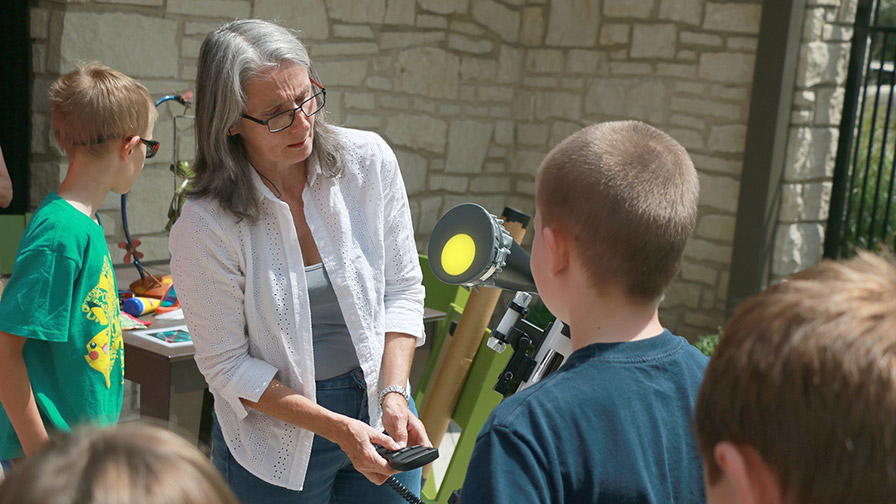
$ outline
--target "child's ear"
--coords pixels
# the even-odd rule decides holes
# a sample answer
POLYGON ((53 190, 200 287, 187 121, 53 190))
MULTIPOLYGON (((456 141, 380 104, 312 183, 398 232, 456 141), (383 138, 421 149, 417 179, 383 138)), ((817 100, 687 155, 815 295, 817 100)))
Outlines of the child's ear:
POLYGON ((777 480, 759 453, 752 447, 745 445, 738 445, 723 440, 714 447, 714 457, 717 465, 729 479, 736 491, 739 504, 781 504, 783 501, 777 480))
POLYGON ((125 138, 124 142, 123 142, 119 152, 120 156, 123 161, 128 161, 130 157, 134 152, 140 142, 140 137, 135 135, 130 137, 125 138))
POLYGON ((545 247, 548 253, 549 265, 549 270, 554 276, 565 270, 569 263, 569 242, 565 234, 553 228, 545 226, 542 230, 545 247))

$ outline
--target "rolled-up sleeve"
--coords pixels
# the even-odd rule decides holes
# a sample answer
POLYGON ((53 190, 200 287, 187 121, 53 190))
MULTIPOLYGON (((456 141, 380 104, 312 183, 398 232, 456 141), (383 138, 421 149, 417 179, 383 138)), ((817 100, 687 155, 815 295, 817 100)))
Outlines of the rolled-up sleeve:
POLYGON ((276 367, 250 355, 244 304, 245 282, 235 235, 224 230, 236 228, 235 222, 223 223, 200 204, 191 200, 185 204, 182 214, 171 231, 169 245, 173 280, 195 348, 195 358, 197 365, 213 392, 228 403, 241 420, 249 414, 240 399, 257 402, 278 371, 276 367))
POLYGON ((385 275, 385 332, 396 332, 412 335, 417 338, 417 346, 423 345, 425 338, 423 319, 425 290, 422 284, 422 273, 416 248, 410 211, 406 191, 395 155, 385 142, 380 139, 380 144, 383 150, 384 227, 385 259, 384 271, 385 275))

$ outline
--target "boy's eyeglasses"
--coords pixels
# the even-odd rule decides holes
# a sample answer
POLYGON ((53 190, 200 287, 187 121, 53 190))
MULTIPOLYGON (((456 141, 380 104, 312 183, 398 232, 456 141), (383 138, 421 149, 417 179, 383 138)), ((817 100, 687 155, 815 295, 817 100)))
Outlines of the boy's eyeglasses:
POLYGON ((287 129, 294 123, 296 111, 301 110, 306 117, 310 117, 319 112, 324 108, 326 99, 326 89, 322 87, 319 83, 309 77, 312 84, 318 87, 321 90, 302 102, 295 108, 284 111, 273 116, 266 120, 261 120, 244 114, 240 115, 244 118, 268 127, 270 133, 275 133, 287 129))
MULTIPOLYGON (((152 140, 143 139, 142 137, 138 137, 141 142, 147 146, 145 159, 153 158, 157 153, 160 147, 160 142, 152 140)), ((98 145, 111 140, 104 137, 98 137, 96 140, 83 143, 75 143, 75 145, 82 146, 98 145)))
POLYGON ((160 142, 152 140, 147 140, 140 137, 140 141, 147 146, 145 159, 148 159, 152 158, 156 155, 158 151, 160 146, 160 142))

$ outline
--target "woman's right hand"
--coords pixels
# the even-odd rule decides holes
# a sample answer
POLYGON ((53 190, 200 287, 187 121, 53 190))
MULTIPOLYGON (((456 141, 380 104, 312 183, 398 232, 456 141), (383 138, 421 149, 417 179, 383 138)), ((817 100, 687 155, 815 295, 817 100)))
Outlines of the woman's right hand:
POLYGON ((391 468, 387 461, 377 453, 374 444, 380 445, 390 450, 397 450, 402 447, 389 436, 373 428, 364 422, 346 417, 344 426, 335 441, 347 455, 355 468, 374 484, 381 485, 391 475, 398 472, 391 468))

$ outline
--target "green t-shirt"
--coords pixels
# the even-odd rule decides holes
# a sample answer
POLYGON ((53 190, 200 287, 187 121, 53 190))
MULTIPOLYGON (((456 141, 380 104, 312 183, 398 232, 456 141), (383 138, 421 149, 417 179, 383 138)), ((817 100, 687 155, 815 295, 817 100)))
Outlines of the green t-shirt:
MULTIPOLYGON (((50 429, 66 431, 79 424, 109 425, 117 422, 122 405, 124 372, 123 352, 118 297, 111 259, 102 225, 95 222, 53 192, 45 199, 32 218, 20 242, 11 278, 0 299, 0 331, 27 338, 23 353, 35 398, 45 425, 50 429)), ((5 411, 0 404, 0 460, 22 457, 21 446, 5 411)))

